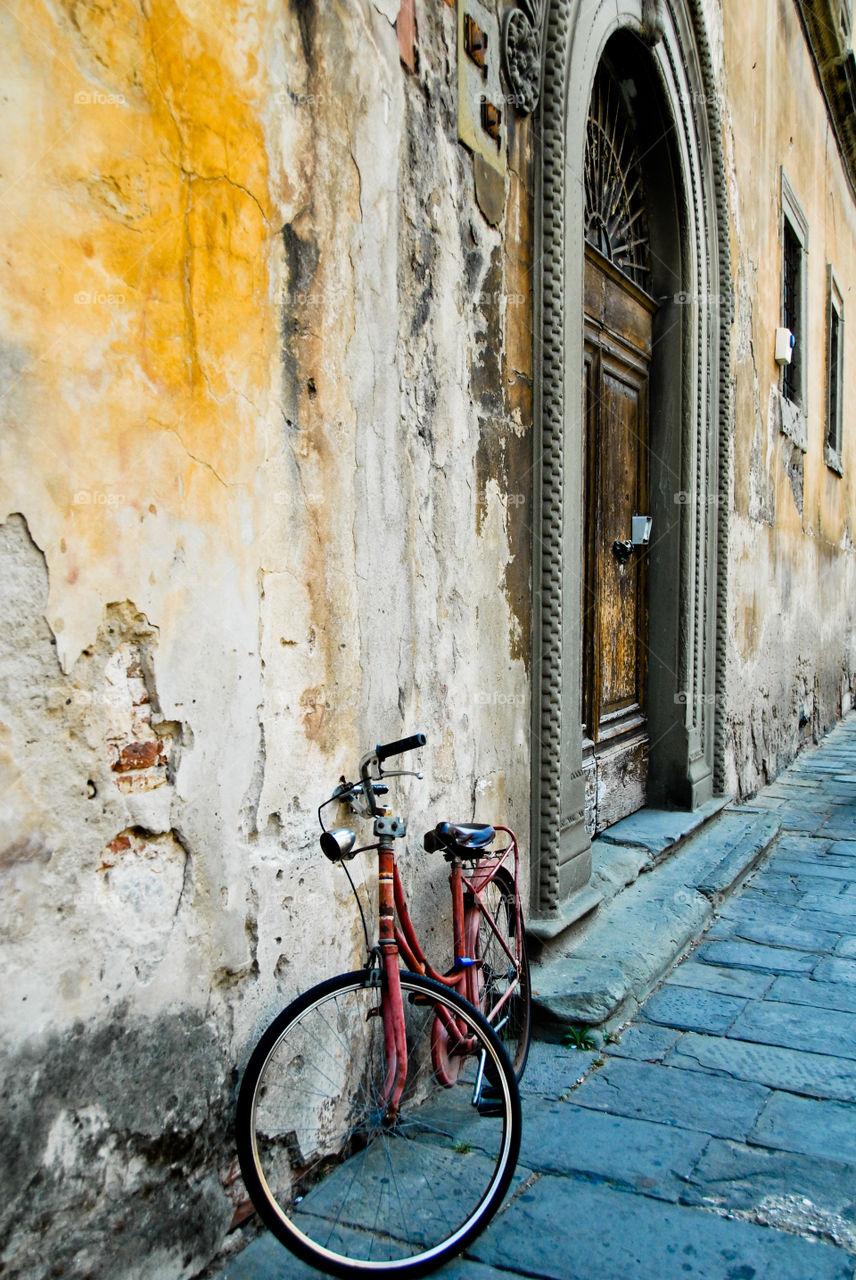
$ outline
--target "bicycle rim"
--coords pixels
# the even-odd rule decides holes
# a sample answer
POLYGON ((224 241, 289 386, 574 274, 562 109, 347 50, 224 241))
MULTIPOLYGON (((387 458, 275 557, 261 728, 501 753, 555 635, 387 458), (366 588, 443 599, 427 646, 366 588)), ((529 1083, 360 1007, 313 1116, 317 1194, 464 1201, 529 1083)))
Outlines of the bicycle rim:
POLYGON ((485 887, 482 894, 485 909, 514 959, 512 960, 481 912, 476 910, 478 929, 474 953, 482 962, 479 971, 480 1007, 506 1049, 517 1080, 521 1078, 527 1061, 531 1032, 531 996, 528 958, 521 914, 521 927, 518 933, 515 892, 512 879, 500 871, 485 887), (505 998, 512 985, 515 989, 505 998))
POLYGON ((363 971, 344 975, 315 987, 284 1010, 268 1029, 250 1059, 239 1094, 237 1122, 238 1150, 246 1187, 265 1224, 294 1253, 332 1275, 421 1275, 457 1252, 484 1227, 500 1205, 512 1177, 520 1144, 521 1111, 517 1085, 504 1049, 480 1014, 454 992, 418 975, 401 974, 408 1052, 408 1071, 398 1115, 393 1122, 384 1112, 383 1091, 387 1071, 377 974, 363 971), (466 1032, 467 1049, 454 1086, 443 1086, 431 1066, 432 1032, 440 1010, 449 1010, 466 1032), (474 1103, 474 1088, 481 1069, 484 1079, 482 1112, 474 1103))

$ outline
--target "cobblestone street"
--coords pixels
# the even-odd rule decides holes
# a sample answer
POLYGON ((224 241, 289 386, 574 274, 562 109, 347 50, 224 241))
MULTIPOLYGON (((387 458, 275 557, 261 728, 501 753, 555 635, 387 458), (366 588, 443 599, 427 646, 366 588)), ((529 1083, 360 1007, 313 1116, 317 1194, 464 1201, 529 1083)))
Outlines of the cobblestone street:
MULTIPOLYGON (((465 1257, 438 1272, 450 1280, 488 1280, 499 1275, 571 1280, 593 1276, 611 1280, 853 1280, 856 1256, 856 719, 852 714, 815 749, 809 749, 746 808, 774 810, 782 830, 767 859, 741 891, 724 903, 712 928, 645 1004, 638 1017, 601 1051, 574 1051, 560 1045, 535 1044, 523 1084, 525 1130, 515 1189, 503 1211, 465 1257)), ((226 1268, 222 1280, 274 1280, 315 1275, 265 1235, 226 1268)))

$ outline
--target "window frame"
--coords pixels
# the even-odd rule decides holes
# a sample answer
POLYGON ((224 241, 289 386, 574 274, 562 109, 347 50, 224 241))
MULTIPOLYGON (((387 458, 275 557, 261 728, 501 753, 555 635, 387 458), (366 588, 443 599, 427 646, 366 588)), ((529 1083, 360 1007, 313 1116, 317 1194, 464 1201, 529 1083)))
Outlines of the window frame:
POLYGON ((806 260, 808 255, 809 231, 807 220, 783 167, 781 173, 781 222, 780 227, 781 265, 780 312, 783 326, 790 328, 794 338, 794 355, 787 376, 786 365, 782 367, 780 388, 783 397, 808 416, 807 391, 807 284, 808 276, 806 260), (787 227, 797 243, 799 250, 798 272, 796 294, 796 315, 791 318, 796 325, 786 325, 785 312, 785 252, 787 227), (788 382, 792 383, 793 394, 788 396, 786 389, 788 382))
POLYGON ((826 374, 824 432, 824 460, 827 466, 838 475, 842 475, 844 359, 844 334, 845 330, 843 294, 832 267, 829 263, 827 269, 826 346, 826 374))

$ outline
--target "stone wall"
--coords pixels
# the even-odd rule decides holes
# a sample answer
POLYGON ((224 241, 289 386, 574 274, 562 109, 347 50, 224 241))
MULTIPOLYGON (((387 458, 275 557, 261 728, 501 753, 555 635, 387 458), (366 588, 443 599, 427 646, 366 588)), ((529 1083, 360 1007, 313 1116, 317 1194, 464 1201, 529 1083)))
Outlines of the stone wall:
POLYGON ((806 742, 817 738, 853 703, 856 686, 856 530, 856 444, 853 413, 845 391, 843 472, 839 475, 824 462, 826 359, 827 269, 831 265, 845 295, 845 387, 856 364, 856 332, 847 324, 856 276, 856 206, 795 7, 783 18, 779 4, 711 6, 711 27, 717 31, 730 180, 735 275, 733 505, 731 528, 727 732, 727 780, 729 792, 744 796, 770 780, 806 742), (781 324, 781 171, 783 167, 808 222, 805 366, 805 450, 784 432, 780 374, 774 360, 775 328, 781 324))
POLYGON ((404 875, 428 935, 446 911, 445 871, 419 853, 421 830, 443 817, 496 819, 527 832, 529 817, 529 692, 532 126, 510 116, 504 199, 492 226, 475 201, 472 156, 457 142, 456 13, 448 4, 418 6, 416 42, 404 67, 392 0, 291 4, 64 0, 3 15, 3 286, 0 290, 0 719, 4 1113, 1 1257, 7 1276, 194 1276, 220 1245, 241 1202, 230 1132, 235 1082, 255 1034, 297 990, 358 961, 363 941, 344 880, 317 852, 315 807, 371 743, 424 729, 424 781, 400 784, 413 835, 403 855, 404 875))

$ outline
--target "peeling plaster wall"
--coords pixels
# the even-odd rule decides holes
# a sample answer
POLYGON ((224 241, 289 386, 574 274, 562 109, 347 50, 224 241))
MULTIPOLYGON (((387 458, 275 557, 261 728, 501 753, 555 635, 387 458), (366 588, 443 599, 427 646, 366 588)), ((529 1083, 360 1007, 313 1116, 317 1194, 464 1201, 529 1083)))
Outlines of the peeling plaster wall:
POLYGON ((285 999, 358 959, 363 942, 343 878, 318 855, 314 809, 371 743, 423 729, 425 782, 402 782, 398 801, 412 822, 403 864, 417 918, 431 937, 446 908, 445 870, 419 853, 421 832, 440 818, 485 818, 528 830, 532 125, 511 118, 503 221, 489 226, 474 199, 472 158, 457 141, 454 9, 420 5, 416 73, 404 70, 389 5, 240 2, 47 0, 0 14, 3 134, 0 329, 0 896, 6 997, 0 1017, 5 1107, 0 1258, 8 1276, 194 1276, 219 1247, 241 1200, 230 1133, 234 1084, 254 1036, 285 999))
POLYGON ((783 17, 779 3, 764 4, 708 6, 720 66, 726 152, 729 164, 736 308, 733 338, 734 486, 729 557, 729 623, 727 737, 727 789, 738 795, 750 794, 774 776, 806 742, 818 737, 853 703, 856 690, 856 547, 853 542, 856 496, 856 422, 845 392, 843 476, 825 465, 827 263, 832 265, 845 297, 845 386, 856 367, 856 329, 846 321, 856 303, 856 210, 795 7, 783 17), (784 167, 808 222, 805 366, 807 450, 804 454, 781 429, 780 375, 774 360, 775 329, 781 322, 780 166, 784 167))

